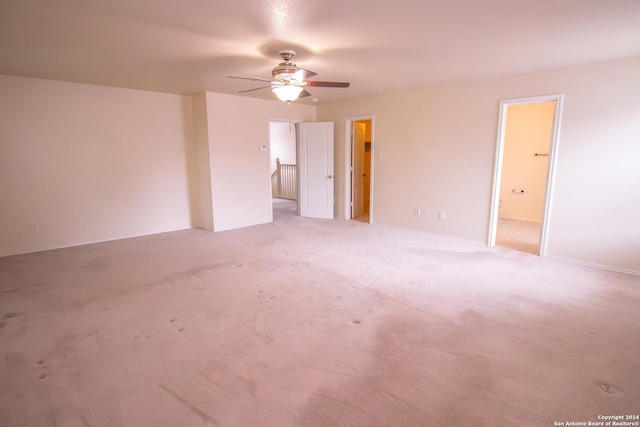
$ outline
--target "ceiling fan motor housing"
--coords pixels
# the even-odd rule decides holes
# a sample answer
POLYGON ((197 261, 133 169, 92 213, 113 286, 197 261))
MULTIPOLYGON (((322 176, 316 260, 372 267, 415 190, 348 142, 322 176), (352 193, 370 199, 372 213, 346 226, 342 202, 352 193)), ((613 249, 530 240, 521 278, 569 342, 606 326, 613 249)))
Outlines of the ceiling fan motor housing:
POLYGON ((295 65, 297 64, 290 62, 291 58, 295 55, 295 51, 288 49, 283 49, 278 52, 283 60, 279 65, 272 70, 272 76, 279 81, 284 82, 289 82, 296 79, 293 78, 294 74, 300 69, 295 65))
POLYGON ((280 81, 287 82, 293 79, 293 75, 299 70, 295 64, 288 62, 284 62, 275 67, 272 71, 272 76, 276 79, 280 81))

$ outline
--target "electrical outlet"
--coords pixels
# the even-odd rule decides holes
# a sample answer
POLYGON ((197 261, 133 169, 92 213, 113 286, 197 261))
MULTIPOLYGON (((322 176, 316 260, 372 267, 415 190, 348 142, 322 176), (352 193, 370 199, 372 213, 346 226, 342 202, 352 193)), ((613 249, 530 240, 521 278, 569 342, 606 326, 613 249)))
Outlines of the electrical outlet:
POLYGON ((31 231, 36 231, 40 228, 39 227, 37 222, 32 222, 31 221, 30 226, 31 231))
POLYGON ((415 216, 421 216, 421 210, 420 208, 416 208, 414 212, 415 216))
POLYGON ((440 211, 439 214, 439 219, 441 220, 445 220, 446 218, 446 212, 444 211, 440 211))

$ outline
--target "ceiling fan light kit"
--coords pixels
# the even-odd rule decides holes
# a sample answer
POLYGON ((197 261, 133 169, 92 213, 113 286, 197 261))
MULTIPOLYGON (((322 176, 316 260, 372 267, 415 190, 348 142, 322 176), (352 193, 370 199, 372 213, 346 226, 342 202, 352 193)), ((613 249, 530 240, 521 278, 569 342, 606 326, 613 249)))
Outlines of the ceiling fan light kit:
POLYGON ((272 87, 272 90, 280 100, 286 102, 290 102, 296 100, 299 96, 303 89, 302 87, 297 85, 287 84, 288 85, 276 86, 272 87))
POLYGON ((317 74, 311 71, 300 68, 289 60, 295 55, 295 51, 288 49, 278 51, 283 60, 279 65, 272 69, 272 73, 273 81, 259 78, 250 78, 231 76, 226 77, 231 78, 250 80, 256 82, 270 82, 270 86, 240 91, 240 93, 248 92, 265 88, 270 87, 273 93, 281 100, 285 102, 290 102, 303 97, 309 96, 311 94, 305 90, 303 86, 320 87, 349 88, 350 83, 340 82, 318 82, 307 80, 317 74))

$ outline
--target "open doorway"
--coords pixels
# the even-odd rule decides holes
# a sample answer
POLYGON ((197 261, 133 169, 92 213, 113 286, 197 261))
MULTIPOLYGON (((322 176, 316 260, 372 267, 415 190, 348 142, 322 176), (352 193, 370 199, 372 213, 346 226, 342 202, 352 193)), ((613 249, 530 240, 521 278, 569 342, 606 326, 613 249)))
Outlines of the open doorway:
POLYGON ((352 219, 367 223, 373 223, 373 154, 374 116, 346 118, 345 127, 346 132, 345 140, 345 219, 352 219))
POLYGON ((554 166, 556 156, 562 95, 554 95, 505 101, 501 102, 499 131, 494 176, 494 184, 489 239, 489 246, 502 246, 544 256, 546 251, 551 194, 553 187, 554 166))
POLYGON ((293 121, 286 119, 269 119, 270 168, 272 220, 284 220, 289 217, 298 215, 298 197, 297 158, 296 125, 297 121, 293 121))

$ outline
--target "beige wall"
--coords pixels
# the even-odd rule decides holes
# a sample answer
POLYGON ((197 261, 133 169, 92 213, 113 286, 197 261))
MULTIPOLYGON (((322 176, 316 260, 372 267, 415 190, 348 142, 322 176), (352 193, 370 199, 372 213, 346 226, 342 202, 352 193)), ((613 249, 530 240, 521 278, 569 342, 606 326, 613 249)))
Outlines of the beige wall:
POLYGON ((536 156, 536 154, 549 154, 556 102, 540 102, 512 105, 508 106, 504 143, 500 195, 501 204, 498 217, 538 222, 542 221, 547 180, 547 174, 548 156, 536 156))
POLYGON ((197 94, 191 97, 25 78, 0 76, 0 176, 0 256, 196 227, 217 231, 269 222, 271 218, 269 151, 259 152, 259 145, 269 145, 269 118, 290 118, 315 122, 315 106, 293 104, 290 110, 286 103, 211 93, 197 94), (30 222, 38 222, 38 231, 30 231, 30 222))
MULTIPOLYGON (((258 224, 270 221, 269 152, 259 152, 259 145, 268 143, 268 118, 287 118, 314 122, 316 107, 293 103, 290 111, 285 103, 212 93, 190 97, 23 78, 0 76, 0 255, 141 235, 197 226, 222 230, 258 224), (30 231, 29 222, 38 221, 39 231, 30 231)), ((640 197, 639 192, 640 118, 640 57, 503 78, 391 93, 355 101, 317 106, 318 120, 336 122, 336 212, 344 212, 345 118, 376 115, 374 219, 379 223, 486 243, 500 99, 565 93, 556 177, 549 228, 548 254, 617 269, 640 272, 640 197), (446 221, 438 220, 438 211, 447 211, 446 221), (414 208, 421 208, 422 216, 414 217, 414 208)))
MULTIPOLYGON (((549 228, 548 255, 640 273, 640 189, 640 169, 637 164, 640 153, 640 79, 640 56, 628 59, 539 72, 530 74, 391 93, 349 102, 318 106, 318 120, 336 122, 336 165, 344 165, 345 118, 375 114, 374 177, 374 220, 380 223, 485 243, 488 235, 491 193, 500 100, 561 93, 565 94, 560 136, 556 177, 549 228), (447 211, 447 220, 438 220, 438 211, 447 211), (422 217, 413 216, 416 207, 422 208, 422 217)), ((344 212, 344 170, 336 168, 336 212, 344 212)))
POLYGON ((0 256, 12 254, 187 228, 191 227, 193 186, 189 166, 193 159, 193 127, 190 97, 25 78, 0 76, 0 239, 0 256), (38 222, 38 231, 30 231, 31 221, 38 222))
POLYGON ((288 118, 304 121, 315 121, 316 107, 302 104, 292 104, 290 108, 286 103, 280 101, 256 99, 238 96, 206 92, 206 99, 208 126, 214 230, 219 231, 270 222, 272 217, 270 179, 270 152, 259 152, 259 145, 269 145, 269 119, 288 118))

